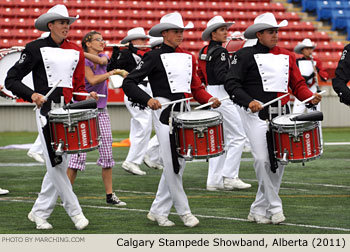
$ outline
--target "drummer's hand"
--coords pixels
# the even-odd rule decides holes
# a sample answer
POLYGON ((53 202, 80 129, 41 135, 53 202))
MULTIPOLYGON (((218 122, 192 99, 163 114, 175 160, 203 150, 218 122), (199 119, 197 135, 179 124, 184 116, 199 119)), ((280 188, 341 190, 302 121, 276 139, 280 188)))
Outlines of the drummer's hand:
POLYGON ((40 108, 46 101, 43 95, 42 95, 38 93, 33 93, 31 97, 32 101, 35 103, 38 108, 40 108))
POLYGON ((221 104, 220 100, 219 99, 215 97, 211 97, 208 101, 209 102, 213 102, 213 104, 211 106, 212 108, 216 108, 220 106, 221 104))
POLYGON ((128 72, 126 70, 122 69, 114 69, 113 71, 115 72, 112 74, 117 74, 123 76, 121 77, 126 78, 128 74, 128 72))
POLYGON ((152 98, 148 100, 147 105, 147 106, 153 110, 156 110, 161 108, 162 107, 159 101, 155 99, 152 98))
POLYGON ((312 104, 318 104, 322 99, 322 95, 318 94, 319 93, 314 93, 314 97, 311 101, 312 104))
POLYGON ((4 89, 3 88, 2 84, 1 86, 0 84, 0 90, 4 89))
POLYGON ((263 107, 261 103, 255 100, 253 100, 253 101, 249 103, 248 108, 254 113, 259 111, 263 109, 263 107))
POLYGON ((91 99, 92 98, 96 100, 96 101, 100 98, 97 96, 97 92, 92 91, 91 93, 90 91, 90 96, 87 96, 86 100, 87 99, 91 99))

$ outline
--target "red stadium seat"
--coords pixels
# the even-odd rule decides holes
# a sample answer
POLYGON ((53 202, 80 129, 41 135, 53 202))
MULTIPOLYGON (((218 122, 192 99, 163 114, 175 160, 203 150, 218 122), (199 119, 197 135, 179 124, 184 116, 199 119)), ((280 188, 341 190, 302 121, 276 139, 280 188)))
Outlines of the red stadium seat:
POLYGON ((7 27, 9 27, 13 25, 12 21, 13 22, 11 18, 7 17, 1 17, 0 20, 0 28, 7 27))
POLYGON ((10 47, 10 43, 8 39, 0 39, 0 48, 9 48, 10 47))

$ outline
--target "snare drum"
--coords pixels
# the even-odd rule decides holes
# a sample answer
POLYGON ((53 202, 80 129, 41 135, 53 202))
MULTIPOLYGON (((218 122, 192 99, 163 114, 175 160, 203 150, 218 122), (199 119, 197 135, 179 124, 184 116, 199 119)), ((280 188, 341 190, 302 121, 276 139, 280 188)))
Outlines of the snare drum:
MULTIPOLYGON (((2 91, 6 96, 10 98, 15 99, 17 98, 13 93, 5 88, 5 81, 7 74, 8 70, 20 59, 21 51, 25 48, 23 47, 15 47, 11 48, 1 49, 0 54, 0 85, 4 86, 4 88, 2 91)), ((29 88, 34 89, 32 74, 31 72, 23 78, 22 83, 23 83, 29 87, 29 88)))
POLYGON ((290 161, 291 162, 303 162, 319 158, 322 152, 322 147, 320 137, 320 131, 319 122, 315 121, 291 121, 290 119, 300 114, 289 114, 276 117, 272 121, 272 131, 274 146, 274 150, 275 156, 282 164, 286 164, 290 161))
POLYGON ((194 111, 181 113, 175 116, 175 124, 176 130, 175 130, 178 154, 186 160, 199 159, 206 159, 224 154, 223 120, 221 113, 214 111, 199 111, 194 111))
POLYGON ((97 114, 98 116, 97 109, 83 109, 65 110, 61 108, 50 111, 48 115, 50 127, 51 140, 51 144, 57 155, 62 155, 63 152, 70 153, 76 153, 92 151, 99 147, 99 132, 97 114))

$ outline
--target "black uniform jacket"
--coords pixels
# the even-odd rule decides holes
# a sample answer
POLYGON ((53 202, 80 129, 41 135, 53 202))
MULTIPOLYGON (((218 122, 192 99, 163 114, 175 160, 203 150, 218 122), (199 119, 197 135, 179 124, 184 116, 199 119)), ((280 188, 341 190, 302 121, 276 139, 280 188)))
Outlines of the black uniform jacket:
POLYGON ((211 60, 203 62, 207 65, 204 70, 200 62, 199 67, 198 74, 201 78, 202 82, 206 83, 204 79, 200 76, 202 76, 206 74, 208 82, 207 85, 223 85, 225 81, 227 72, 229 68, 230 64, 229 59, 229 55, 227 49, 223 47, 221 42, 211 40, 206 51, 207 54, 211 48, 215 48, 214 52, 209 56, 211 60))
POLYGON ((336 77, 332 80, 332 84, 335 91, 339 96, 340 97, 340 101, 348 105, 350 105, 350 91, 347 85, 350 79, 350 44, 349 44, 344 47, 344 49, 335 72, 336 77))
MULTIPOLYGON (((293 94, 300 100, 304 100, 313 95, 311 91, 308 88, 296 64, 295 56, 287 50, 276 46, 270 50, 269 48, 263 45, 258 42, 255 46, 243 48, 239 50, 233 55, 230 68, 226 76, 225 85, 225 89, 230 96, 234 95, 233 101, 238 104, 246 108, 248 108, 250 102, 254 100, 254 99, 265 103, 283 95, 283 93, 273 92, 266 92, 263 90, 263 86, 258 67, 254 58, 254 54, 271 53, 276 55, 281 54, 289 55, 289 88, 291 88, 293 94)), ((286 104, 290 98, 288 96, 282 99, 282 105, 286 104)), ((267 107, 263 109, 267 111, 267 107)))
POLYGON ((133 53, 128 49, 124 49, 116 53, 113 52, 111 59, 107 67, 107 71, 110 71, 114 69, 123 69, 129 72, 131 72, 137 65, 137 64, 133 56, 133 53))
MULTIPOLYGON (((171 93, 171 92, 164 66, 163 66, 160 55, 164 53, 186 53, 190 54, 189 52, 182 50, 179 46, 175 49, 163 43, 161 48, 150 51, 145 54, 142 60, 136 68, 124 79, 122 88, 131 101, 147 107, 148 100, 152 98, 136 85, 147 76, 151 85, 152 92, 154 97, 163 97, 172 100, 176 100, 184 97, 184 93, 171 93)), ((193 55, 192 60, 192 74, 191 91, 195 99, 200 103, 205 103, 212 97, 205 90, 201 83, 201 82, 195 71, 197 66, 195 57, 193 55)))
MULTIPOLYGON (((59 47, 52 39, 50 35, 47 38, 35 40, 27 44, 20 57, 20 60, 16 62, 14 66, 9 70, 5 82, 6 88, 19 97, 29 102, 32 102, 31 96, 35 92, 45 95, 52 88, 48 86, 48 82, 40 48, 45 47, 59 47), (32 70, 33 77, 34 91, 22 83, 22 79, 31 72, 32 70)), ((50 96, 50 100, 59 103, 61 95, 65 95, 65 102, 68 103, 72 97, 72 92, 82 92, 86 93, 84 79, 85 74, 84 55, 82 49, 75 44, 68 41, 64 40, 60 47, 63 49, 73 49, 80 52, 78 65, 76 67, 73 77, 73 90, 69 88, 64 88, 58 87, 50 96)), ((75 96, 75 100, 83 100, 87 97, 79 96, 75 96)))

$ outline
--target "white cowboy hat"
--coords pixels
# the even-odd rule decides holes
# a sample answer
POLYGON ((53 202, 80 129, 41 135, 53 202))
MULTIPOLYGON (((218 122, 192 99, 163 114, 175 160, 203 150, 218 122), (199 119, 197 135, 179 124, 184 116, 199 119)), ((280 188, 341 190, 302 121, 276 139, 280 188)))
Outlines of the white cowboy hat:
POLYGON ((160 19, 160 23, 152 27, 150 31, 149 32, 150 35, 154 37, 162 37, 162 36, 161 32, 169 29, 181 29, 185 30, 193 28, 194 26, 192 22, 190 22, 185 26, 184 26, 181 14, 177 12, 173 12, 175 13, 170 13, 165 15, 160 19))
POLYGON ((72 24, 75 20, 79 18, 79 14, 75 17, 69 17, 68 11, 65 5, 58 4, 49 9, 47 12, 38 17, 38 18, 35 22, 35 28, 41 31, 50 31, 47 25, 50 22, 55 20, 64 19, 69 20, 69 24, 72 24))
POLYGON ((127 32, 127 36, 126 37, 122 39, 121 43, 124 44, 133 40, 138 39, 149 39, 149 36, 145 34, 144 28, 140 27, 136 27, 136 28, 131 29, 127 32))
POLYGON ((228 28, 233 24, 236 22, 225 22, 222 16, 215 16, 209 20, 207 24, 207 28, 203 31, 202 36, 202 40, 206 41, 211 39, 210 38, 211 32, 212 32, 221 27, 226 26, 226 28, 228 28))
POLYGON ((150 43, 151 48, 152 48, 159 45, 163 43, 163 38, 161 37, 151 37, 149 41, 150 43))
POLYGON ((308 38, 304 39, 301 43, 299 43, 295 46, 294 51, 299 54, 302 54, 302 49, 307 48, 313 48, 313 49, 317 46, 309 39, 308 38))
POLYGON ((254 21, 254 24, 249 26, 244 33, 245 38, 249 39, 253 39, 256 38, 256 33, 263 30, 267 29, 284 27, 288 25, 288 21, 287 20, 283 20, 280 24, 277 24, 277 22, 273 13, 267 12, 256 17, 254 21))

